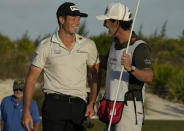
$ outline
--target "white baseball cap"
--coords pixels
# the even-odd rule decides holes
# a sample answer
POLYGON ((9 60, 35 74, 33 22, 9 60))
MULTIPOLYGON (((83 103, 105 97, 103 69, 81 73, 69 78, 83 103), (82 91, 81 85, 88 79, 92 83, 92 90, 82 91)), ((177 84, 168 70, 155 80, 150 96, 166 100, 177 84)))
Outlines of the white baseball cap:
POLYGON ((106 8, 105 13, 106 14, 97 16, 95 17, 99 20, 113 19, 116 20, 120 20, 127 21, 131 20, 131 14, 130 9, 126 6, 120 3, 112 3, 106 8))

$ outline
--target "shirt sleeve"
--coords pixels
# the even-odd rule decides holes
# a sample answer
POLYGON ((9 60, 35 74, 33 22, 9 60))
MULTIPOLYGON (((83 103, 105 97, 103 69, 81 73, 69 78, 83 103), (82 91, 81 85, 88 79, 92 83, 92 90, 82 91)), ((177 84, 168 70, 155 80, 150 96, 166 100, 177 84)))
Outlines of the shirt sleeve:
POLYGON ((44 68, 44 66, 46 62, 49 52, 49 50, 48 41, 44 40, 46 41, 43 41, 39 44, 34 53, 32 59, 32 63, 31 64, 40 68, 44 68))
POLYGON ((33 120, 34 123, 39 123, 40 121, 40 120, 39 116, 40 118, 39 114, 38 107, 35 101, 32 101, 31 106, 31 113, 33 120))
POLYGON ((99 63, 99 57, 97 49, 95 43, 91 40, 90 39, 88 54, 87 64, 90 65, 94 65, 99 63))
POLYGON ((135 50, 133 56, 133 65, 140 69, 147 68, 152 68, 151 54, 151 50, 149 46, 147 44, 143 43, 139 45, 138 45, 135 50))

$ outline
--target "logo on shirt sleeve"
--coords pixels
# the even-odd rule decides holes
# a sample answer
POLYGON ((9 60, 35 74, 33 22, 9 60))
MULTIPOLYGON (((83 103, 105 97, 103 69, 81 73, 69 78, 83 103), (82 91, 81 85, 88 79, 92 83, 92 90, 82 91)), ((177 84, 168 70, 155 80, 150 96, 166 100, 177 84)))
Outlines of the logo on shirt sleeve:
POLYGON ((54 50, 54 54, 61 54, 61 50, 54 50))
POLYGON ((89 53, 87 51, 77 50, 75 51, 78 53, 89 53))
POLYGON ((79 35, 78 38, 80 40, 82 40, 82 36, 79 35))
POLYGON ((146 58, 144 61, 145 64, 147 65, 151 65, 152 64, 150 59, 146 58))
POLYGON ((35 59, 38 54, 39 53, 34 52, 32 58, 33 59, 35 59))

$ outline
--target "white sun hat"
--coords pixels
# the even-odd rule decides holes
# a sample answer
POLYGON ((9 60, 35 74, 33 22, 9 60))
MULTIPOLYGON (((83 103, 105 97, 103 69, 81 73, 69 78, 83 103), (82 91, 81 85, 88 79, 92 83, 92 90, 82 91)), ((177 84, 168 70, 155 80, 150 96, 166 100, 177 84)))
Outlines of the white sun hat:
POLYGON ((131 13, 129 8, 126 6, 120 3, 112 3, 106 8, 105 13, 106 14, 97 16, 95 17, 99 20, 103 20, 110 19, 119 20, 128 21, 132 19, 131 17, 131 13))

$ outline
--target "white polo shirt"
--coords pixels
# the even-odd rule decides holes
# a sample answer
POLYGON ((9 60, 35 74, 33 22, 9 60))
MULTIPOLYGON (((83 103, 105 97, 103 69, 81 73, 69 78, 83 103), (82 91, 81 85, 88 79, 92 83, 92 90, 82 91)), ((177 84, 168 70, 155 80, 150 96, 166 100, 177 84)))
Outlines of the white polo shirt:
POLYGON ((87 71, 87 65, 94 65, 99 63, 98 53, 96 47, 95 43, 91 40, 83 37, 77 34, 76 35, 76 41, 72 50, 69 52, 65 46, 61 41, 58 36, 58 32, 56 32, 53 36, 45 39, 40 43, 35 52, 33 56, 32 63, 35 66, 43 69, 44 79, 43 91, 46 93, 62 93, 68 95, 76 96, 81 98, 85 100, 86 99, 87 71))

